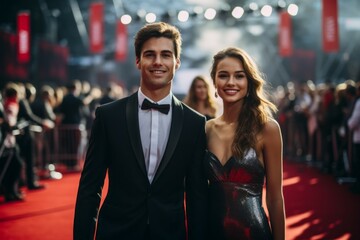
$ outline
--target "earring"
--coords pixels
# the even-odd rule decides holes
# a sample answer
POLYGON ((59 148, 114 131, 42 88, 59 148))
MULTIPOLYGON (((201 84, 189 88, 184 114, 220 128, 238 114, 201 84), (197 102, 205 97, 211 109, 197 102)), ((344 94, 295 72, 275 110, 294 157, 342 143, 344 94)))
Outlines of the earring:
POLYGON ((217 92, 216 90, 214 96, 215 94, 215 98, 219 97, 218 96, 217 92))

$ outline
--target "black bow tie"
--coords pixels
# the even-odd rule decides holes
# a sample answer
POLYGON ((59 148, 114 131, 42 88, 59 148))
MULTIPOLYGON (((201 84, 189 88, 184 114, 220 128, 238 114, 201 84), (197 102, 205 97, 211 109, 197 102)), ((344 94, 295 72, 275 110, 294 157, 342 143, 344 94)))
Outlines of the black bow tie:
POLYGON ((145 98, 142 104, 141 109, 144 110, 151 109, 155 109, 162 113, 167 114, 169 114, 168 113, 170 109, 170 104, 159 104, 150 102, 149 100, 145 98))

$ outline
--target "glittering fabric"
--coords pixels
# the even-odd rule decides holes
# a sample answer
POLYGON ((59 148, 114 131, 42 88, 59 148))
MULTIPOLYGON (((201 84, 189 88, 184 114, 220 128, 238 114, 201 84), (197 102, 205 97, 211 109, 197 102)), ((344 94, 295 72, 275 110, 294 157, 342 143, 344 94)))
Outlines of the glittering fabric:
POLYGON ((222 240, 232 240, 257 239, 261 240, 272 239, 271 233, 267 217, 262 206, 262 192, 264 181, 265 171, 258 159, 254 150, 252 149, 245 154, 244 159, 239 160, 233 157, 228 160, 225 165, 222 165, 215 155, 208 151, 206 155, 209 168, 209 193, 210 198, 209 221, 209 231, 211 239, 222 240))

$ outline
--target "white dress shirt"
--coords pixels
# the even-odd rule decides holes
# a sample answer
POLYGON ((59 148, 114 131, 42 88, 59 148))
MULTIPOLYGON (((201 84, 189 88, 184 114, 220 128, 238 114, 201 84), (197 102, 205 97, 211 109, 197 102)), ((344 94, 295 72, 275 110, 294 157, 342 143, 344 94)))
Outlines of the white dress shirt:
POLYGON ((151 183, 155 175, 157 169, 160 163, 165 151, 169 136, 171 124, 172 108, 172 93, 171 93, 163 99, 155 103, 162 104, 170 104, 170 110, 168 114, 164 114, 154 109, 144 110, 141 109, 141 105, 145 98, 154 103, 154 101, 144 95, 139 88, 138 94, 139 112, 138 110, 139 118, 139 125, 141 140, 149 182, 151 183))

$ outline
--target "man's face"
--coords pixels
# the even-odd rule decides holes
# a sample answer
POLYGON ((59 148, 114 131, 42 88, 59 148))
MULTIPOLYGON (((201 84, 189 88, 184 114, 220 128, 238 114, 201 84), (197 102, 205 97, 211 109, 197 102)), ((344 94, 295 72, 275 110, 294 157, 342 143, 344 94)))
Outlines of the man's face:
POLYGON ((136 59, 136 64, 141 73, 141 88, 144 93, 151 91, 163 90, 169 92, 171 88, 171 82, 174 77, 176 71, 180 65, 180 60, 175 57, 174 45, 171 39, 165 38, 163 37, 157 38, 153 37, 146 41, 143 46, 141 51, 140 58, 136 59))

